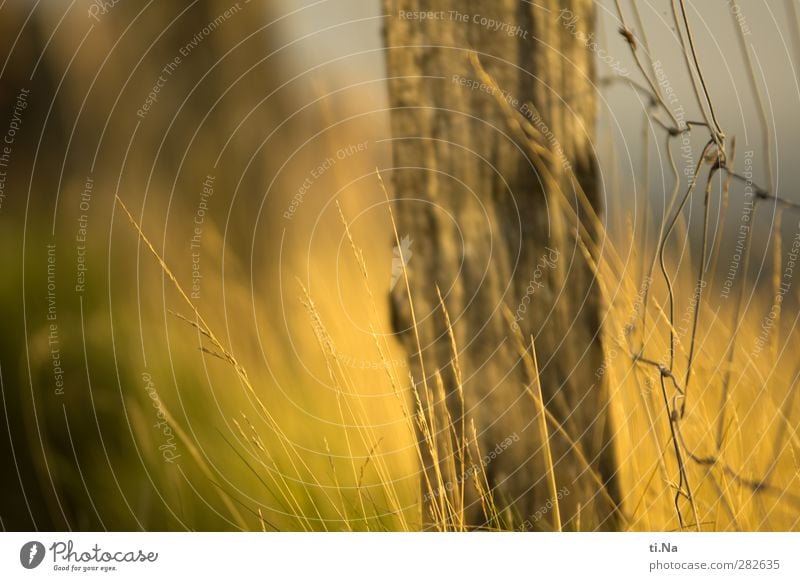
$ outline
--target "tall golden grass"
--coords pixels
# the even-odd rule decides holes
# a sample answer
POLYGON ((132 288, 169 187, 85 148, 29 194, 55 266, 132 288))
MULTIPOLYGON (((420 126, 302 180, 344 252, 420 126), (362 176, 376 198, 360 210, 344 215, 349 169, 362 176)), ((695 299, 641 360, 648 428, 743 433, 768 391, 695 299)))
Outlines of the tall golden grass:
MULTIPOLYGON (((771 306, 767 292, 739 313, 736 344, 729 354, 735 302, 708 299, 699 303, 701 324, 691 371, 693 386, 684 418, 671 417, 676 392, 668 380, 685 375, 690 340, 685 324, 677 329, 666 312, 668 287, 653 274, 648 254, 633 253, 624 262, 616 248, 647 248, 641 241, 630 239, 611 244, 597 217, 590 230, 605 240, 598 261, 586 250, 607 305, 602 324, 605 363, 599 372, 609 384, 619 462, 625 530, 796 530, 800 516, 798 481, 796 407, 796 333, 790 327, 783 342, 773 333, 768 348, 755 355, 751 349, 762 330, 763 314, 771 306), (674 367, 666 369, 671 339, 674 343, 674 367), (727 404, 720 403, 725 383, 730 384, 727 404)), ((375 376, 347 365, 339 339, 329 333, 324 307, 299 280, 297 286, 312 337, 302 348, 312 362, 311 343, 317 343, 318 361, 331 390, 308 408, 335 410, 335 421, 319 432, 300 410, 276 410, 264 400, 268 392, 246 372, 247 367, 215 332, 122 202, 117 200, 181 300, 176 319, 197 332, 208 367, 217 366, 240 383, 253 407, 231 419, 240 439, 227 443, 240 470, 250 472, 256 480, 250 501, 231 500, 238 496, 219 482, 214 483, 235 527, 257 529, 338 530, 465 531, 465 487, 476 487, 489 530, 519 530, 523 525, 513 513, 497 511, 473 427, 455 426, 449 414, 441 379, 418 390, 389 338, 379 301, 370 285, 369 264, 340 207, 341 226, 367 299, 363 304, 372 342, 359 356, 376 361, 383 387, 375 387, 375 376), (419 467, 426 454, 437 461, 433 479, 419 467), (305 421, 313 433, 302 430, 305 421)), ((696 265, 684 255, 677 265, 684 241, 666 247, 674 275, 671 279, 675 313, 693 313, 696 265)), ((193 438, 178 428, 180 439, 203 473, 213 479, 220 459, 199 451, 193 438)), ((565 430, 544 406, 538 384, 528 392, 540 411, 541 435, 546 442, 552 430, 565 430)), ((535 351, 517 334, 517 348, 532 377, 539 377, 535 351)), ((558 502, 536 530, 561 530, 558 502)), ((451 333, 454 362, 458 371, 458 348, 451 333)), ((557 483, 548 477, 552 498, 557 499, 557 483)), ((608 494, 598 477, 597 494, 608 494)), ((713 283, 704 292, 713 297, 713 283)), ((551 476, 553 458, 547 455, 551 476)))
MULTIPOLYGON (((526 145, 540 172, 551 185, 565 224, 575 222, 578 239, 604 298, 601 328, 604 361, 596 376, 608 386, 622 497, 620 527, 624 530, 689 530, 722 531, 797 530, 800 519, 800 479, 797 390, 797 323, 782 312, 765 339, 764 318, 775 306, 786 251, 777 227, 772 248, 775 277, 769 284, 751 279, 745 264, 738 275, 732 299, 722 299, 717 275, 724 260, 719 237, 711 242, 708 232, 709 198, 714 187, 726 210, 732 181, 742 181, 733 166, 734 142, 726 147, 711 109, 705 124, 710 136, 693 180, 682 198, 677 174, 670 205, 662 218, 646 207, 645 221, 657 220, 657 235, 632 228, 612 233, 576 191, 583 218, 580 222, 549 169, 554 154, 543 137, 508 110, 509 126, 526 145), (705 221, 700 252, 691 252, 684 208, 705 176, 705 221)), ((296 300, 304 306, 304 317, 290 318, 298 350, 293 354, 273 336, 274 359, 285 361, 281 370, 261 365, 253 340, 221 339, 217 329, 228 321, 212 318, 193 302, 122 200, 117 200, 179 297, 175 310, 184 333, 196 332, 205 374, 241 388, 223 404, 237 437, 204 433, 202 446, 186 431, 177 432, 200 471, 212 481, 232 527, 262 530, 466 530, 467 486, 476 489, 488 530, 562 530, 552 453, 546 449, 548 487, 554 505, 533 525, 511 512, 498 510, 485 470, 474 425, 455 425, 445 403, 444 387, 436 371, 418 387, 389 335, 383 285, 369 274, 388 265, 390 243, 401 244, 391 211, 391 197, 376 173, 374 188, 382 191, 387 213, 371 226, 351 224, 345 208, 337 208, 340 232, 350 254, 322 267, 322 278, 348 277, 348 314, 342 315, 340 301, 304 281, 295 281, 296 300), (389 226, 394 234, 382 255, 372 240, 389 226), (434 459, 434 471, 420 470, 425 456, 434 459), (248 475, 249 481, 225 477, 225 471, 248 475), (276 397, 284 386, 295 388, 291 397, 276 397), (287 362, 299 356, 303 371, 287 362), (370 363, 361 370, 353 361, 370 363)), ((527 392, 537 407, 541 438, 546 442, 555 431, 574 441, 542 401, 541 387, 536 380, 527 392)), ((539 378, 535 343, 515 333, 509 316, 509 333, 531 378, 539 378)), ((786 205, 769 191, 760 191, 759 204, 786 205)), ((477 76, 488 86, 494 83, 473 56, 477 76)), ((570 456, 593 471, 576 443, 570 456)), ((635 56, 638 44, 622 20, 623 32, 635 56)), ((459 349, 451 332, 450 338, 457 379, 459 349)), ((663 128, 673 137, 691 128, 663 128)), ((597 495, 610 495, 597 476, 597 495)), ((233 281, 228 292, 248 294, 233 281)), ((623 222, 636 223, 642 216, 624 215, 623 222)), ((650 75, 637 57, 642 74, 650 75)))

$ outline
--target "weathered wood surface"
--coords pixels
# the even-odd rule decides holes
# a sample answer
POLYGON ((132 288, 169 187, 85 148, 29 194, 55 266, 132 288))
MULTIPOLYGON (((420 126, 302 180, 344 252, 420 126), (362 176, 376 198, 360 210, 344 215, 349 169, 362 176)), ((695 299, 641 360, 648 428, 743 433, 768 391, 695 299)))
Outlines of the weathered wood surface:
MULTIPOLYGON (((514 433, 521 438, 485 466, 499 505, 511 508, 518 522, 530 521, 534 530, 552 527, 552 515, 535 519, 550 497, 534 401, 525 391, 532 381, 521 362, 504 307, 517 319, 523 337, 534 335, 546 405, 581 447, 596 474, 607 481, 615 470, 610 446, 606 390, 596 373, 603 361, 597 336, 599 296, 575 238, 576 218, 558 220, 554 189, 509 130, 503 110, 479 78, 468 56, 472 49, 517 110, 530 101, 542 119, 528 115, 555 151, 561 150, 595 208, 599 205, 593 145, 596 107, 593 56, 578 36, 592 32, 592 3, 586 0, 521 2, 517 0, 482 0, 466 3, 449 0, 385 0, 385 30, 394 150, 391 178, 400 235, 414 240, 408 275, 429 382, 438 368, 443 374, 453 417, 459 418, 450 344, 436 291, 438 284, 453 324, 469 414, 474 418, 484 454, 514 433)), ((570 491, 560 502, 565 529, 576 528, 580 504, 580 529, 614 528, 613 502, 603 493, 568 441, 549 426, 558 487, 570 491)), ((405 285, 396 284, 391 297, 396 330, 409 350, 415 379, 422 384, 422 377, 405 285)), ((562 164, 550 164, 555 176, 576 208, 574 191, 562 164)), ((471 526, 481 526, 485 517, 473 495, 469 519, 471 526)), ((612 481, 606 490, 614 497, 612 481)))

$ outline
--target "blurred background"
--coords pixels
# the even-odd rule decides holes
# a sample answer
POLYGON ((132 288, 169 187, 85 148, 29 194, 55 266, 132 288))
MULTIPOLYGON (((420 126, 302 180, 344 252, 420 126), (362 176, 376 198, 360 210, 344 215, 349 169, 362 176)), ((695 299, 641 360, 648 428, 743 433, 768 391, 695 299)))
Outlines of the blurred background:
MULTIPOLYGON (((391 157, 380 3, 351 0, 195 0, 185 4, 87 0, 35 2, 6 0, 0 6, 0 241, 2 249, 0 363, 2 402, 0 521, 4 530, 321 530, 410 528, 419 513, 419 479, 413 429, 409 430, 406 356, 393 337, 387 296, 393 278, 394 236, 376 169, 389 170, 391 157), (196 324, 198 312, 216 335, 211 341, 196 324), (127 207, 152 249, 132 224, 117 197, 127 207)), ((730 1, 688 2, 706 75, 726 135, 736 137, 739 164, 750 156, 753 180, 796 202, 800 168, 795 160, 800 137, 796 3, 749 2, 734 10, 730 1), (756 74, 757 95, 751 89, 736 27, 747 26, 746 47, 756 74)), ((597 2, 596 40, 631 74, 627 77, 598 61, 598 151, 607 232, 619 245, 620 271, 638 272, 644 249, 653 247, 673 186, 662 134, 648 116, 648 101, 629 83, 638 74, 612 1, 597 2)), ((645 59, 659 62, 690 119, 701 119, 666 1, 637 2, 649 38, 645 59)), ((771 308, 769 287, 782 264, 774 262, 777 233, 790 242, 800 230, 796 214, 783 218, 775 210, 758 214, 749 278, 754 334, 771 308)), ((717 197, 711 219, 718 243, 720 282, 735 253, 744 202, 739 189, 725 208, 717 197)), ((796 340, 797 289, 787 295, 774 349, 781 353, 796 340)), ((685 252, 695 252, 702 223, 702 195, 685 208, 685 252)), ((788 431, 788 454, 797 452, 798 401, 781 396, 769 410, 781 409, 788 431)), ((752 382, 758 393, 794 380, 787 361, 785 376, 752 382)), ((783 485, 797 489, 797 462, 788 458, 780 469, 783 485)), ((705 141, 701 132, 691 135, 691 149, 697 157, 705 141)), ((797 527, 795 511, 775 527, 797 527)), ((652 473, 644 466, 631 480, 644 482, 652 473)), ((636 293, 621 283, 609 293, 636 293)), ((653 453, 630 444, 629 454, 653 453)))

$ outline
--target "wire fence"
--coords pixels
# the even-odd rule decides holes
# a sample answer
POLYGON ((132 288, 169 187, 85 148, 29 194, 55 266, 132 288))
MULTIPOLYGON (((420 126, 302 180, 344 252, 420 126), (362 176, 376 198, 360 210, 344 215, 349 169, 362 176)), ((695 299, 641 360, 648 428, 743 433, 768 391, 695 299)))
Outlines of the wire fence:
MULTIPOLYGON (((731 413, 729 409, 737 356, 739 330, 744 318, 748 285, 746 279, 751 259, 754 227, 748 227, 740 244, 742 279, 739 283, 730 325, 731 333, 719 379, 722 395, 714 429, 713 453, 700 455, 692 451, 683 432, 687 409, 698 403, 695 369, 700 344, 698 334, 711 276, 715 270, 720 248, 720 234, 710 228, 714 194, 719 194, 727 201, 735 183, 744 184, 746 196, 752 196, 752 215, 748 221, 751 226, 760 207, 774 211, 775 266, 781 271, 781 218, 784 210, 800 211, 800 204, 777 194, 773 177, 773 142, 764 101, 760 91, 747 38, 753 31, 742 25, 743 13, 736 0, 729 0, 727 10, 733 19, 747 80, 755 102, 761 129, 767 180, 765 185, 755 184, 751 177, 735 169, 736 140, 724 131, 706 75, 685 0, 672 0, 669 4, 686 71, 691 81, 695 101, 703 120, 685 120, 672 104, 672 92, 657 59, 653 59, 637 2, 631 1, 627 10, 615 0, 617 16, 621 25, 619 31, 626 41, 643 82, 634 78, 622 80, 647 99, 649 123, 665 136, 665 149, 672 172, 672 195, 657 234, 657 247, 643 273, 643 303, 638 316, 641 341, 635 342, 630 333, 628 345, 631 362, 657 375, 664 413, 669 423, 671 447, 677 467, 674 497, 674 509, 681 528, 701 528, 689 464, 716 469, 740 486, 755 494, 772 493, 795 507, 800 507, 800 495, 771 483, 776 460, 766 473, 754 478, 725 462, 723 456, 731 413), (691 314, 688 347, 684 353, 678 353, 678 328, 675 274, 669 263, 668 248, 684 213, 694 197, 703 196, 703 216, 701 240, 693 294, 690 301, 691 314), (704 130, 707 139, 683 192, 673 149, 681 137, 704 130), (651 284, 657 267, 666 289, 665 318, 648 322, 647 315, 655 299, 651 284), (647 345, 648 327, 663 324, 668 334, 668 352, 666 358, 651 352, 647 345)), ((790 414, 800 370, 798 366, 783 403, 786 418, 790 414)), ((777 457, 783 449, 787 431, 782 422, 775 436, 774 450, 777 457)), ((796 49, 798 35, 796 16, 792 23, 796 49)), ((789 14, 795 14, 794 0, 787 0, 789 14)), ((781 298, 789 288, 778 288, 781 298)))

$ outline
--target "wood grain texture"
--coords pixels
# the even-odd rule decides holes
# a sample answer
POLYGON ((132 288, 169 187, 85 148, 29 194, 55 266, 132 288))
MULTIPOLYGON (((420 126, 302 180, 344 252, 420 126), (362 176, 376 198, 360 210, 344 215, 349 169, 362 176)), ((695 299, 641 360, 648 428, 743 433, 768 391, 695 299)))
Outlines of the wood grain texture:
MULTIPOLYGON (((499 506, 509 508, 521 522, 532 518, 548 501, 547 477, 536 420, 536 405, 525 389, 533 383, 520 358, 505 309, 516 317, 523 337, 534 335, 546 405, 576 441, 613 498, 613 448, 610 444, 606 388, 595 373, 602 363, 598 336, 599 295, 575 237, 576 219, 557 210, 553 182, 560 184, 573 208, 579 207, 563 164, 551 164, 553 181, 540 173, 521 142, 509 129, 506 117, 490 89, 481 86, 468 54, 474 49, 482 65, 518 111, 528 101, 541 113, 541 121, 529 116, 546 136, 551 150, 561 150, 594 207, 599 208, 593 140, 596 108, 593 56, 573 31, 590 34, 593 20, 592 3, 587 0, 521 2, 517 0, 482 0, 465 3, 452 0, 386 0, 384 6, 393 147, 391 178, 400 235, 413 238, 413 255, 407 268, 428 379, 440 369, 449 394, 455 390, 450 343, 435 288, 438 284, 453 324, 469 414, 475 421, 484 454, 513 433, 521 439, 485 466, 499 506), (413 12, 436 11, 432 18, 419 19, 413 12)), ((579 503, 581 530, 616 527, 609 495, 602 495, 567 439, 557 434, 550 437, 557 482, 571 491, 561 502, 565 528, 576 528, 579 503)), ((396 330, 412 355, 417 349, 405 285, 397 284, 391 295, 396 330)), ((476 501, 470 511, 470 524, 480 526, 486 518, 476 501)), ((419 359, 410 357, 416 382, 423 382, 419 359)), ((537 520, 533 528, 546 529, 553 524, 550 515, 537 520)), ((461 415, 454 398, 450 397, 453 418, 461 415)))

